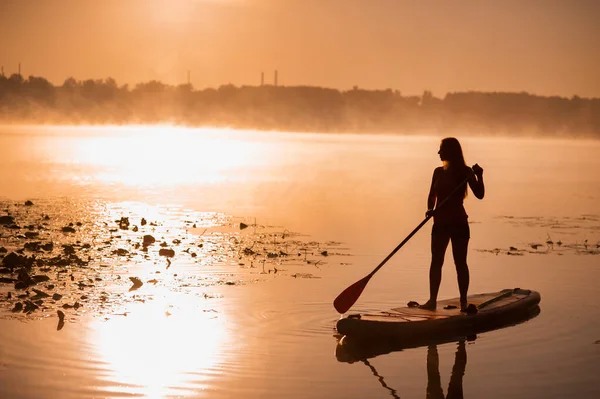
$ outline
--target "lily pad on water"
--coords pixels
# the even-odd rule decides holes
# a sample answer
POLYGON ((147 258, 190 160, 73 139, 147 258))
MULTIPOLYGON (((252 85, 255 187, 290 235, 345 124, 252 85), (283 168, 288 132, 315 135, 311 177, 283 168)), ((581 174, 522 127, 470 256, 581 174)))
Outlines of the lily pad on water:
POLYGON ((133 284, 131 288, 130 287, 130 291, 133 290, 140 288, 143 284, 143 283, 139 278, 135 277, 129 277, 129 278, 133 284))
POLYGON ((175 255, 175 251, 171 249, 169 249, 163 248, 159 250, 159 255, 169 257, 174 257, 175 255))
POLYGON ((57 331, 60 331, 64 326, 64 322, 65 314, 61 310, 57 310, 57 314, 59 318, 59 321, 57 327, 57 331))

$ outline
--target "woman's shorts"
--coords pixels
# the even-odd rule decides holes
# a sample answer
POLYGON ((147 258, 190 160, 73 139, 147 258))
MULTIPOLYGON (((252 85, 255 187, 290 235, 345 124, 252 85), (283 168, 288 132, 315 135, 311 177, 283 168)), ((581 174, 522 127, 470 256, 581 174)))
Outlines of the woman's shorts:
POLYGON ((452 238, 470 239, 470 229, 468 223, 463 224, 458 224, 446 225, 434 224, 432 228, 432 235, 440 235, 452 238))

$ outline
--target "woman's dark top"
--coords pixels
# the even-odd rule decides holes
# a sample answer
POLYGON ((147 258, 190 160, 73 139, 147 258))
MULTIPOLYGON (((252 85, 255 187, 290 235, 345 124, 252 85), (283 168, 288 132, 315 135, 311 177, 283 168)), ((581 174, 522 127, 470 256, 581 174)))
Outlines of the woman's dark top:
MULTIPOLYGON (((463 201, 467 184, 464 185, 465 190, 458 190, 447 200, 441 208, 437 209, 434 215, 434 224, 440 226, 446 227, 467 225, 468 216, 464 207, 463 201)), ((433 190, 436 197, 436 204, 439 204, 447 198, 455 189, 460 184, 464 182, 470 172, 470 168, 466 167, 455 170, 450 168, 446 169, 442 167, 437 168, 434 174, 433 190)))

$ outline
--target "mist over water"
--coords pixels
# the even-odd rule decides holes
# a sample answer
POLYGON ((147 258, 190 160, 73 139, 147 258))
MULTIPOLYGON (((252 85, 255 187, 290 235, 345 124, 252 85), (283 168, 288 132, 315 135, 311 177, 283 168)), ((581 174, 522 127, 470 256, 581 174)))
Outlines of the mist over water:
MULTIPOLYGON (((55 127, 0 127, 0 196, 2 215, 12 215, 21 229, 1 228, 0 245, 12 253, 31 241, 54 242, 53 252, 22 252, 42 259, 67 258, 66 244, 87 266, 69 264, 64 275, 56 265, 46 265, 49 282, 14 291, 13 284, 0 284, 3 308, 0 323, 0 396, 13 398, 150 397, 387 397, 393 392, 402 398, 425 397, 435 353, 444 393, 459 355, 467 358, 461 383, 464 397, 596 397, 600 392, 595 373, 599 366, 597 285, 600 236, 599 142, 593 140, 531 139, 459 136, 469 165, 478 163, 485 169, 486 197, 482 202, 469 195, 465 203, 471 225, 469 261, 472 293, 519 287, 541 292, 541 314, 521 325, 481 334, 464 345, 454 342, 394 352, 351 364, 337 360, 333 298, 349 285, 367 274, 423 219, 432 171, 440 162, 437 153, 441 136, 318 134, 137 126, 55 127), (46 299, 30 314, 11 312, 17 301, 32 300, 32 288, 64 294, 60 300, 46 299), (151 234, 158 240, 143 252, 143 235, 151 234), (66 314, 64 327, 57 331, 57 309, 66 314), (160 256, 160 249, 174 249, 174 257, 160 256), (144 283, 131 291, 133 275, 144 283), (61 232, 72 222, 76 233, 61 232), (62 308, 78 300, 81 308, 62 308), (38 232, 37 238, 26 238, 25 232, 38 232), (125 230, 120 218, 130 218, 125 230)), ((426 299, 430 225, 425 226, 372 280, 352 311, 386 309, 426 299)), ((439 298, 457 297, 455 270, 448 252, 439 298)))
POLYGON ((229 84, 200 89, 195 89, 191 83, 171 85, 155 80, 120 86, 114 78, 77 80, 72 77, 65 79, 62 85, 54 85, 45 78, 38 76, 24 77, 19 73, 7 77, 0 73, 0 122, 7 124, 91 124, 95 125, 162 124, 199 127, 209 126, 226 128, 303 132, 361 133, 444 134, 497 135, 521 137, 537 136, 548 137, 600 137, 600 98, 544 96, 523 92, 456 91, 437 97, 427 89, 419 95, 407 95, 396 89, 372 90, 355 87, 349 90, 307 85, 284 86, 277 83, 239 86, 229 84))

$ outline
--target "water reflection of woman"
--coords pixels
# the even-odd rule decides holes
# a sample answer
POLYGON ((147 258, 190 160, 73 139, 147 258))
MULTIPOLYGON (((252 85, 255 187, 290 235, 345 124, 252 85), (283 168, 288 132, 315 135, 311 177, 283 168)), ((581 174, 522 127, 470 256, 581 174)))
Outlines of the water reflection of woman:
POLYGON ((427 399, 463 399, 463 392, 462 383, 465 372, 467 360, 465 341, 463 340, 458 342, 457 350, 455 354, 455 360, 450 379, 447 395, 445 397, 441 385, 441 380, 439 370, 439 358, 437 349, 437 345, 432 345, 428 347, 427 360, 427 370, 428 380, 426 392, 427 399))
MULTIPOLYGON (((465 340, 464 339, 458 342, 454 365, 452 369, 447 395, 445 397, 441 384, 441 380, 439 370, 439 358, 437 349, 437 345, 433 344, 428 347, 426 364, 427 366, 427 378, 426 399, 463 399, 463 390, 462 385, 466 367, 467 360, 465 340)), ((382 387, 386 389, 393 398, 400 399, 400 397, 396 390, 388 385, 385 381, 383 376, 379 374, 373 365, 369 362, 368 358, 378 356, 376 355, 367 355, 361 360, 371 371, 378 380, 382 387)), ((346 361, 352 362, 342 356, 344 352, 336 350, 336 355, 340 361, 346 361)), ((379 354, 388 353, 391 351, 384 351, 379 354)))

